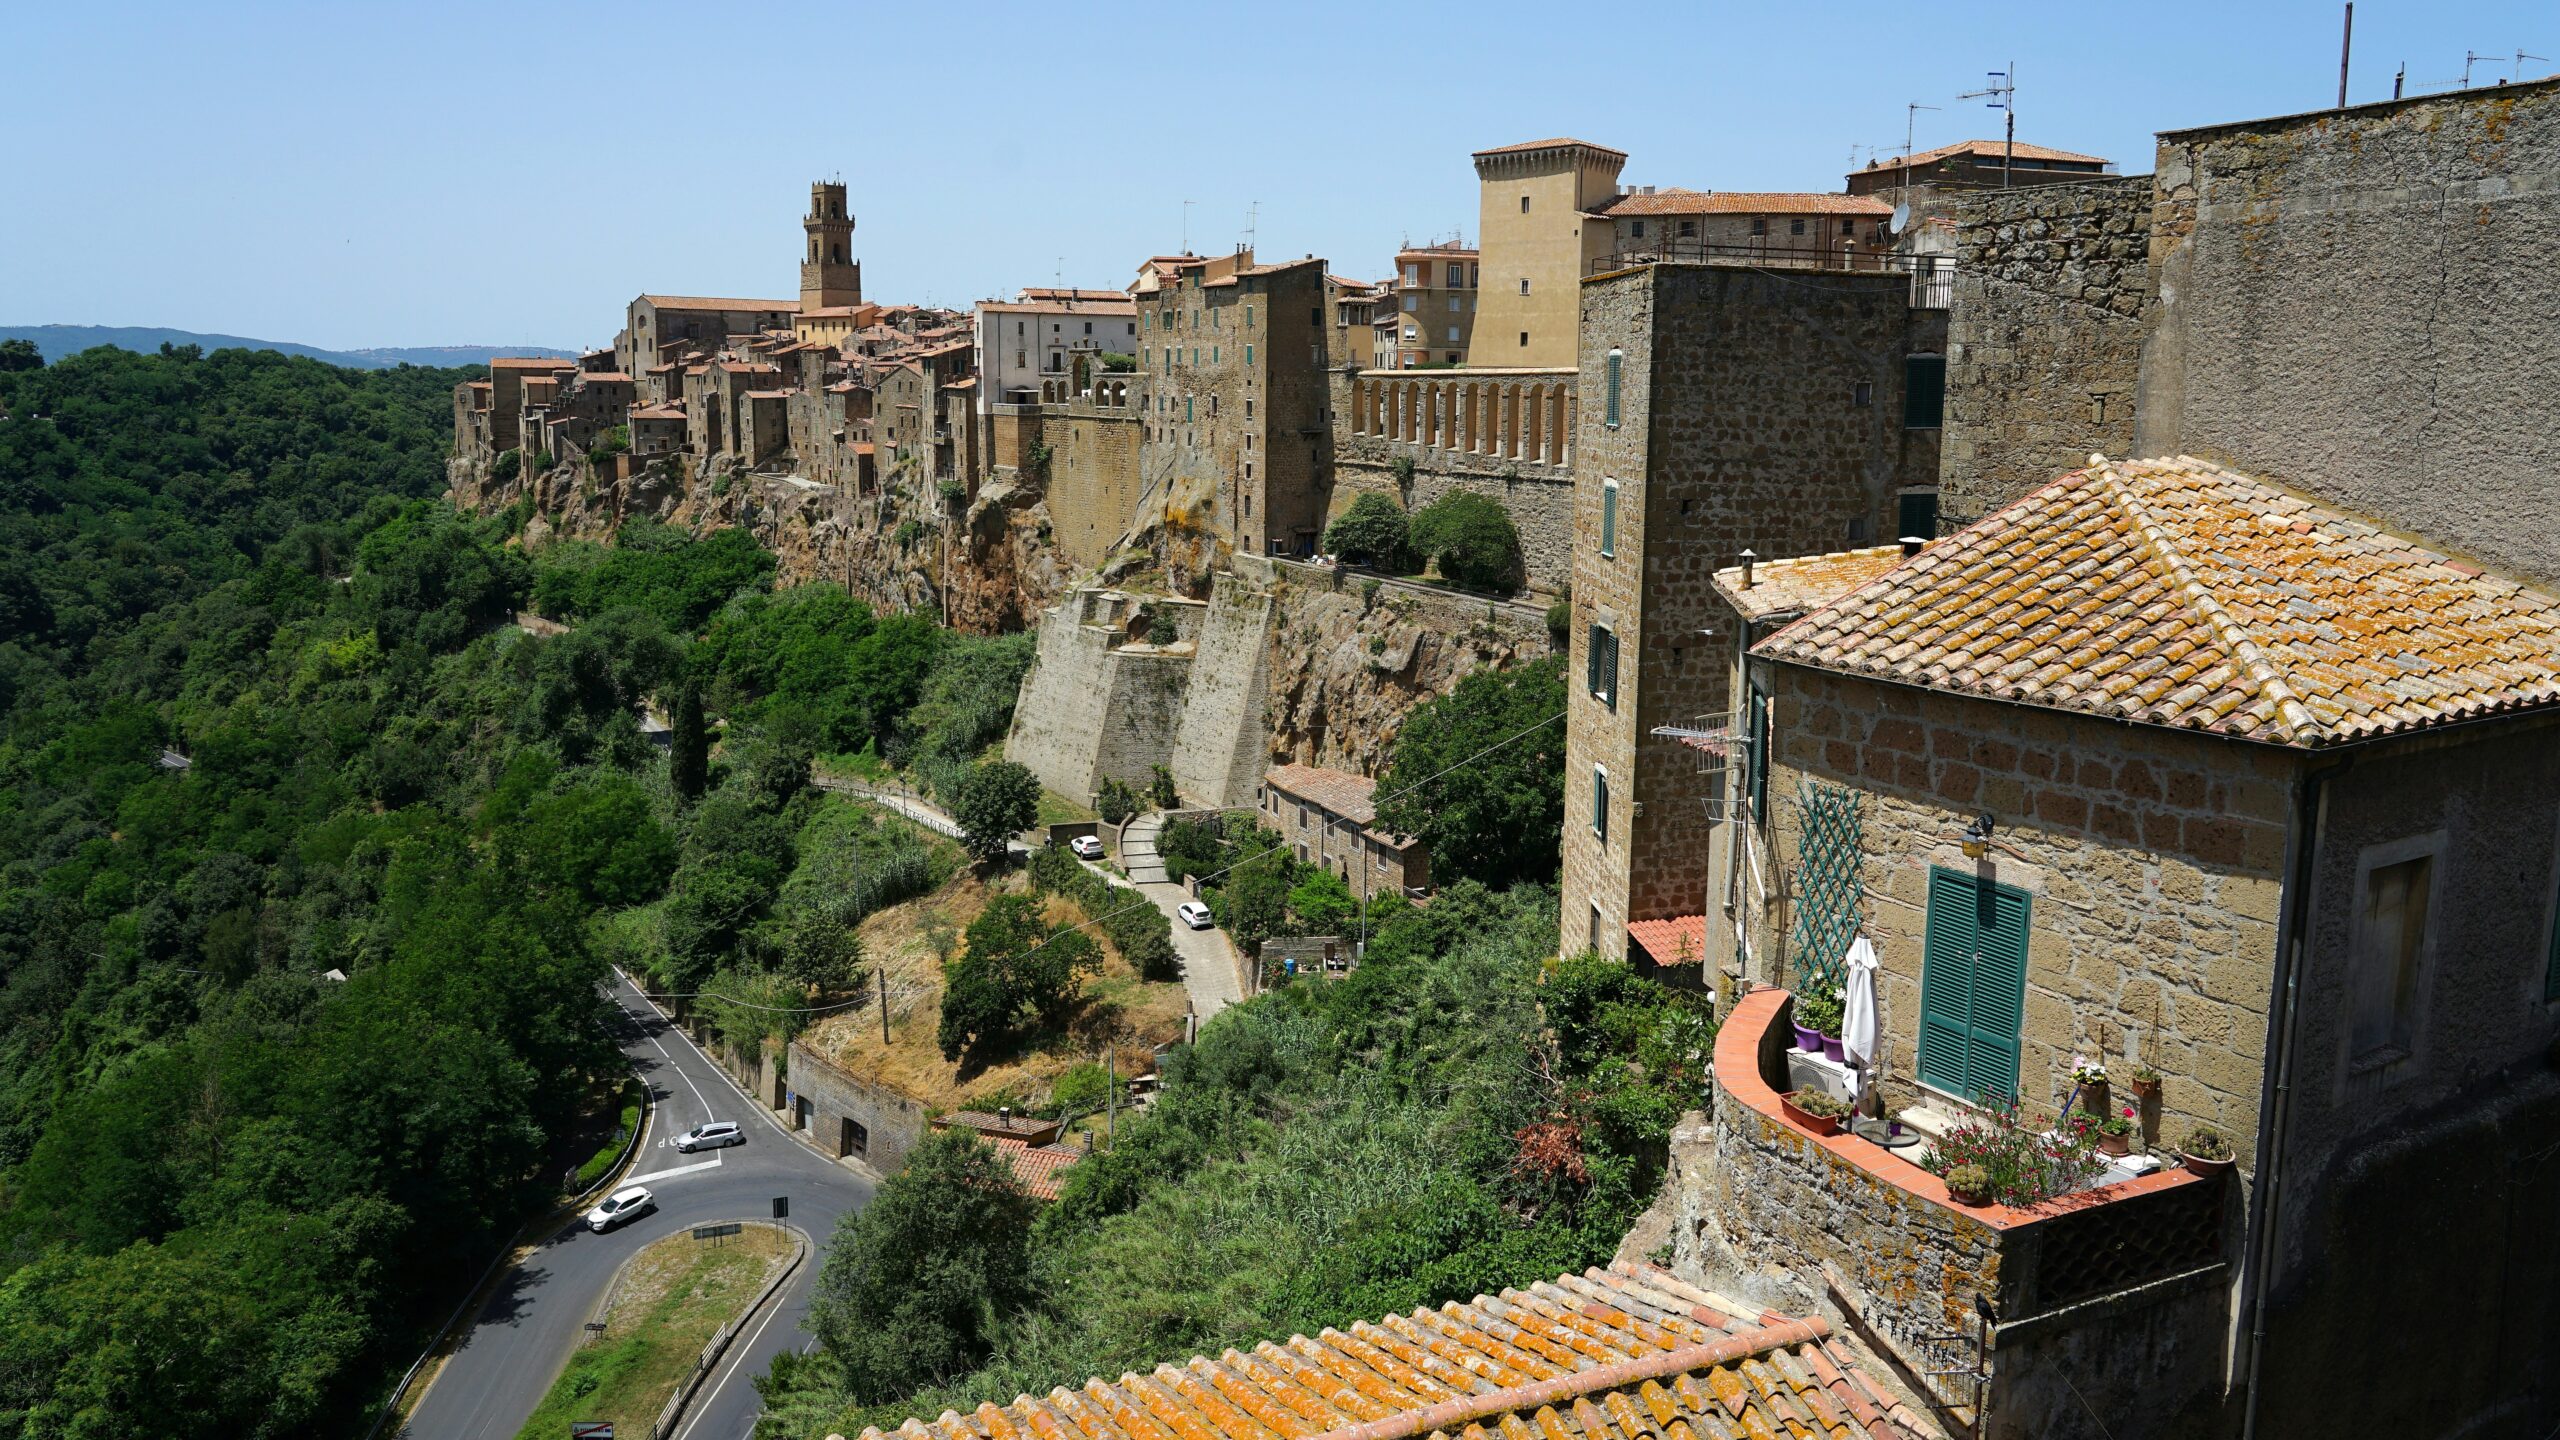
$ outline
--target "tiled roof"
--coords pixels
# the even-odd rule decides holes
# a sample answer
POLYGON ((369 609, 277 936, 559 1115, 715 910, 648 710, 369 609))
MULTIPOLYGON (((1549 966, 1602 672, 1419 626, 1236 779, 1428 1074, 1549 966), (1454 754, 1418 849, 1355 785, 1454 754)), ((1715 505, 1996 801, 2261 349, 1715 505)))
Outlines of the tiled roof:
POLYGON ((1754 652, 1794 663, 2020 703, 2305 747, 2342 743, 2560 703, 2560 601, 2272 484, 2201 460, 2101 461, 2059 478, 1761 642, 1754 652))
POLYGON ((581 384, 591 384, 618 383, 625 384, 632 384, 632 377, 627 373, 611 371, 582 371, 578 378, 581 384))
POLYGON ((630 412, 630 418, 637 420, 664 420, 681 422, 687 418, 683 407, 675 404, 661 404, 645 407, 634 407, 630 412))
MULTIPOLYGON (((1100 1380, 927 1421, 911 1418, 891 1434, 915 1440, 1419 1440, 1780 1440, 1784 1437, 1890 1440, 1937 1434, 1913 1409, 1892 1399, 1832 1342, 1827 1322, 1753 1313, 1654 1269, 1599 1270, 1318 1334, 1100 1380)), ((875 1426, 861 1440, 885 1440, 875 1426)))
POLYGON ((1562 137, 1496 147, 1473 152, 1473 158, 1563 147, 1577 147, 1625 159, 1626 152, 1576 139, 1562 137))
POLYGON ((943 1127, 956 1126, 973 1130, 987 1137, 1007 1136, 1024 1137, 1053 1135, 1059 1130, 1061 1122, 1023 1114, 1004 1116, 988 1112, 961 1110, 938 1117, 937 1125, 943 1127))
POLYGON ((1773 615, 1805 612, 1825 606, 1898 566, 1906 558, 1898 544, 1753 563, 1749 587, 1743 584, 1743 569, 1738 566, 1716 572, 1714 583, 1721 597, 1747 619, 1757 620, 1773 615))
POLYGON ((1365 827, 1374 822, 1376 780, 1343 771, 1295 764, 1273 768, 1266 774, 1266 785, 1320 807, 1334 815, 1365 827))
MULTIPOLYGON (((1916 166, 1928 164, 1947 157, 1966 153, 1998 159, 2004 152, 2004 142, 2000 140, 1968 140, 1939 146, 1910 155, 1907 161, 1901 157, 1880 158, 1870 169, 1897 169, 1906 163, 1916 166)), ((2108 164, 2105 158, 2020 142, 2014 145, 2013 158, 2020 160, 2090 164, 2108 164)))
POLYGON ((990 1142, 1008 1162, 1028 1193, 1044 1202, 1058 1199, 1065 1179, 1064 1172, 1082 1158, 1083 1151, 1060 1145, 1031 1146, 1020 1140, 1004 1137, 992 1137, 990 1142))
POLYGON ((1683 959, 1694 964, 1705 958, 1705 917, 1701 915, 1686 915, 1672 918, 1632 921, 1627 926, 1628 934, 1660 965, 1670 965, 1683 959))
POLYGON ((1593 208, 1588 214, 1612 216, 1718 214, 1814 214, 1885 217, 1892 213, 1893 205, 1873 197, 1819 192, 1748 192, 1700 191, 1667 186, 1650 193, 1623 193, 1593 208))
POLYGON ((660 310, 738 312, 769 312, 796 313, 799 307, 797 300, 787 300, 644 294, 640 298, 660 310))
POLYGON ((753 390, 745 392, 745 398, 752 400, 786 400, 798 391, 791 388, 753 390))
POLYGON ((550 357, 524 357, 505 356, 492 358, 488 363, 492 369, 529 370, 552 370, 575 369, 575 362, 566 358, 550 357))

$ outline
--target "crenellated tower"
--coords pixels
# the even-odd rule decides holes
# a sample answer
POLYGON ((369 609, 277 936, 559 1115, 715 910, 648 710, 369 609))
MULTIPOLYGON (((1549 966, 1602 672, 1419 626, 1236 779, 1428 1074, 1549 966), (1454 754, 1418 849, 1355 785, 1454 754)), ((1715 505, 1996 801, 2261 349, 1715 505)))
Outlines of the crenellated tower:
POLYGON ((854 221, 846 207, 846 188, 841 182, 813 182, 810 212, 804 219, 807 247, 801 269, 801 308, 804 313, 816 309, 862 304, 860 265, 851 252, 854 221))

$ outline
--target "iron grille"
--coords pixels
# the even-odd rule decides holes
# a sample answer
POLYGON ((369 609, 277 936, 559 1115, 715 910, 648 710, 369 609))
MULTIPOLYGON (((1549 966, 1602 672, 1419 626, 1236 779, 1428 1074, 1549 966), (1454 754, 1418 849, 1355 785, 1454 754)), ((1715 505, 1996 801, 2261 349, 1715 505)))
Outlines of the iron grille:
POLYGON ((1844 953, 1862 924, 1862 821, 1859 794, 1849 788, 1802 781, 1795 804, 1801 821, 1797 883, 1796 920, 1790 944, 1801 989, 1812 986, 1835 988, 1842 984, 1844 953))

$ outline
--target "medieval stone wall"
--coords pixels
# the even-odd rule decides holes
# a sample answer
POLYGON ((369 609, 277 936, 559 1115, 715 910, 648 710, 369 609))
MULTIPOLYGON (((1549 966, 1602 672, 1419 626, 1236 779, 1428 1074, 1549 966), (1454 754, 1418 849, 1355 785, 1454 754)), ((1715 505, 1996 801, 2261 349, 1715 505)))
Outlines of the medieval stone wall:
POLYGON ((1152 781, 1154 766, 1170 763, 1181 721, 1205 607, 1195 601, 1080 589, 1042 616, 1034 664, 1023 683, 1005 755, 1032 770, 1046 788, 1080 803, 1089 803, 1105 779, 1115 778, 1141 788, 1152 781), (1173 616, 1181 639, 1168 646, 1131 643, 1133 629, 1142 636, 1149 614, 1173 616))
POLYGON ((1250 804, 1265 771, 1272 597, 1267 568, 1247 561, 1236 572, 1217 574, 1198 640, 1191 682, 1180 716, 1169 762, 1178 793, 1193 804, 1221 808, 1250 804))
MULTIPOLYGON (((1519 435, 1519 419, 1500 420, 1538 403, 1521 397, 1531 382, 1519 377, 1453 371, 1404 376, 1338 374, 1333 380, 1334 480, 1327 524, 1364 493, 1381 493, 1411 514, 1456 491, 1479 494, 1502 505, 1519 533, 1527 581, 1534 591, 1559 594, 1570 581, 1573 473, 1561 432, 1551 445, 1529 446, 1519 435), (1457 412, 1454 420, 1440 428, 1406 414, 1430 404, 1457 412)), ((1562 370, 1538 377, 1561 398, 1571 396, 1574 374, 1562 370)))
POLYGON ((2147 257, 2153 179, 2140 175, 1951 197, 1944 209, 1956 226, 1956 269, 1948 321, 1945 421, 1940 481, 1944 519, 1976 518, 2079 466, 2094 452, 2122 458, 2132 453, 2143 312, 2151 294, 2147 257))

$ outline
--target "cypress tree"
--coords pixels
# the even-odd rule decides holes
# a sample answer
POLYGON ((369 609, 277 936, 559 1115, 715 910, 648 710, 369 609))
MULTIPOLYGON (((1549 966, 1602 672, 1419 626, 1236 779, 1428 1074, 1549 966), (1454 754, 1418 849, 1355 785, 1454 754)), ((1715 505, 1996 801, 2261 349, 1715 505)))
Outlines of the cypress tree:
POLYGON ((706 787, 708 741, 699 687, 688 681, 679 689, 673 718, 670 760, 670 781, 679 798, 688 804, 700 797, 706 787))

